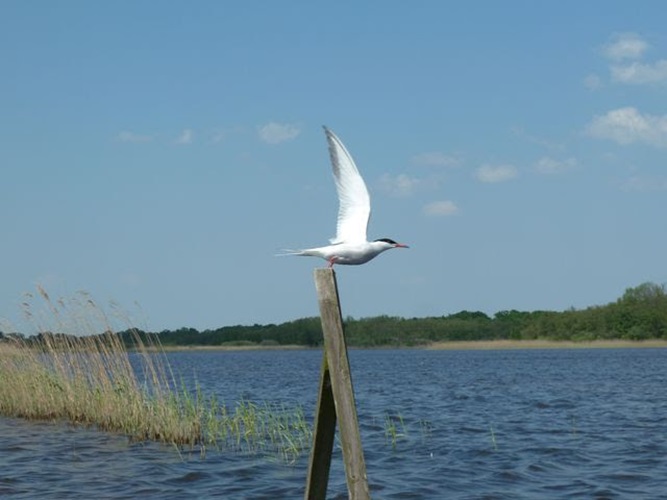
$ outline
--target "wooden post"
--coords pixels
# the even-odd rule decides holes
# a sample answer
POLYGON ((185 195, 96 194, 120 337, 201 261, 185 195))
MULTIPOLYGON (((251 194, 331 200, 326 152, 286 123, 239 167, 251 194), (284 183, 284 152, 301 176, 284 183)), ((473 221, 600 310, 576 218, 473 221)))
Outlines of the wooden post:
POLYGON ((335 276, 333 269, 315 269, 314 274, 319 303, 324 340, 324 352, 320 380, 320 390, 315 420, 315 428, 309 466, 305 497, 307 500, 316 499, 325 499, 334 440, 336 423, 338 419, 349 498, 353 500, 361 500, 370 499, 365 463, 362 449, 353 388, 342 321, 342 317, 335 276))
POLYGON ((314 426, 313 445, 311 452, 305 498, 307 500, 326 500, 326 494, 335 434, 336 420, 336 414, 329 369, 326 356, 324 354, 321 369, 319 394, 314 426))

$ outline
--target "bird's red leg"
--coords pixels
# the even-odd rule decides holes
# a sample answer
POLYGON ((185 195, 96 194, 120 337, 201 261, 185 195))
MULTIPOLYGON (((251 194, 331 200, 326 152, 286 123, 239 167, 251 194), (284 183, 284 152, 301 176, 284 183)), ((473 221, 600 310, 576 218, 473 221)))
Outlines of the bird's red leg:
POLYGON ((331 257, 328 261, 329 263, 328 268, 333 268, 333 267, 335 263, 335 257, 331 257))

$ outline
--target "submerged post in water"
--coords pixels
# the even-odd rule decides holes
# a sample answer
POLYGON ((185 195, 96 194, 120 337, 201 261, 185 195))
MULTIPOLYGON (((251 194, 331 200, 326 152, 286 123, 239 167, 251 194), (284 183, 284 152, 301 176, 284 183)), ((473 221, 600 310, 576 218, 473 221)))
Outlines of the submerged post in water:
POLYGON ((349 499, 369 499, 370 497, 350 370, 334 269, 315 269, 314 275, 318 297, 324 340, 324 350, 314 434, 305 495, 305 499, 325 499, 326 495, 336 423, 338 420, 349 499))

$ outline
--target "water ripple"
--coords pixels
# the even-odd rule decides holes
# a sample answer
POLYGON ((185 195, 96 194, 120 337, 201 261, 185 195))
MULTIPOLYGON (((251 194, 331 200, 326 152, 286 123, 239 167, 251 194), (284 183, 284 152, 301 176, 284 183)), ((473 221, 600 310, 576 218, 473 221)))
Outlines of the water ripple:
MULTIPOLYGON (((662 497, 667 489, 667 402, 663 392, 667 375, 667 350, 607 350, 467 352, 401 351, 350 351, 371 495, 385 499, 452 498, 456 499, 613 498, 652 499, 662 497), (394 425, 394 437, 386 431, 389 424, 394 425)), ((303 498, 308 457, 288 466, 275 457, 209 450, 204 459, 197 450, 179 450, 165 445, 131 442, 125 437, 67 425, 0 418, 0 496, 17 499, 48 498, 146 498, 150 499, 205 498, 303 498)), ((169 354, 174 368, 187 382, 196 378, 203 390, 230 404, 243 398, 302 406, 311 420, 315 404, 321 353, 314 351, 169 354)), ((334 452, 328 498, 348 498, 339 445, 334 452)))

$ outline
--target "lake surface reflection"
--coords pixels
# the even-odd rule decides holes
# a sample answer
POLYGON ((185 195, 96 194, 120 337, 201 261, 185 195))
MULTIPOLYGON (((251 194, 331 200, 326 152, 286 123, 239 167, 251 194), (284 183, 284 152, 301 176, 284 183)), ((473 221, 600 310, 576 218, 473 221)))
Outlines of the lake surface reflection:
MULTIPOLYGON (((650 498, 664 497, 667 486, 667 349, 577 349, 569 350, 445 351, 405 350, 351 350, 350 355, 371 493, 374 498, 650 498), (385 433, 392 426, 395 430, 395 441, 385 433)), ((29 422, 0 418, 0 496, 15 498, 303 498, 308 456, 289 466, 275 458, 209 450, 206 457, 151 443, 131 443, 124 437, 61 424, 29 422)), ((321 351, 243 351, 169 353, 171 367, 190 385, 195 379, 203 391, 230 405, 241 399, 302 406, 310 422, 316 401, 321 351)), ((339 447, 333 460, 328 497, 345 498, 347 492, 339 447)))

